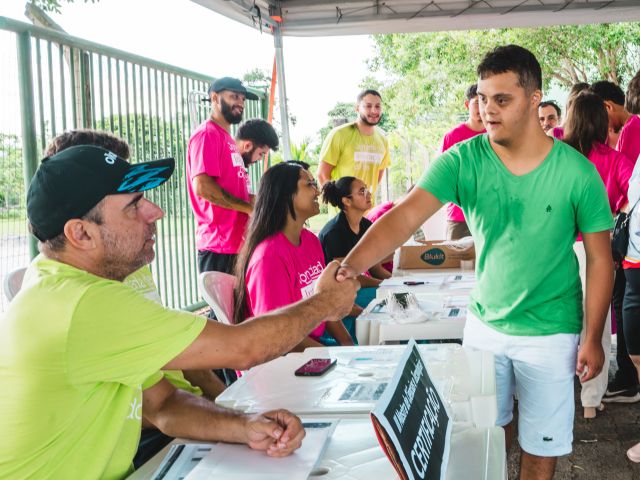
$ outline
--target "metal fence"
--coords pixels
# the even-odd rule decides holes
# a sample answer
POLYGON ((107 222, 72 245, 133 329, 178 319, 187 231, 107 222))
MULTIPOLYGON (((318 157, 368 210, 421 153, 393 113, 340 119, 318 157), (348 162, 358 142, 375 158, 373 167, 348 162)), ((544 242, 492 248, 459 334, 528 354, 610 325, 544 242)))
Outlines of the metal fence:
MULTIPOLYGON (((182 69, 47 29, 0 17, 0 102, 3 106, 0 122, 0 274, 5 275, 14 268, 25 265, 36 252, 34 243, 27 240, 25 205, 25 186, 35 171, 47 143, 57 134, 72 128, 92 128, 110 131, 127 141, 131 148, 133 162, 172 156, 176 159, 176 170, 170 181, 149 193, 149 198, 165 210, 166 216, 158 225, 157 254, 152 269, 164 304, 171 307, 192 309, 201 306, 196 284, 197 274, 194 219, 189 205, 185 174, 186 144, 193 129, 209 115, 209 106, 197 92, 205 92, 213 77, 182 69)), ((266 92, 254 91, 262 100, 246 102, 245 118, 266 117, 266 92)), ((261 174, 261 165, 255 164, 250 173, 255 186, 261 174)))

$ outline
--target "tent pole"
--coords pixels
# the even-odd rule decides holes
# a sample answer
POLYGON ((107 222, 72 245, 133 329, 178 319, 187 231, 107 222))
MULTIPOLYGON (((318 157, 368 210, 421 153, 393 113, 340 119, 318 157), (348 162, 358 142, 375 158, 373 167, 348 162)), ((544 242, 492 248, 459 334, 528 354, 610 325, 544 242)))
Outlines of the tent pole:
POLYGON ((282 38, 281 25, 277 24, 274 29, 274 39, 276 63, 277 75, 277 82, 279 101, 279 106, 281 119, 282 139, 282 152, 284 160, 291 160, 290 138, 289 131, 289 117, 287 104, 286 89, 284 66, 283 43, 282 38))

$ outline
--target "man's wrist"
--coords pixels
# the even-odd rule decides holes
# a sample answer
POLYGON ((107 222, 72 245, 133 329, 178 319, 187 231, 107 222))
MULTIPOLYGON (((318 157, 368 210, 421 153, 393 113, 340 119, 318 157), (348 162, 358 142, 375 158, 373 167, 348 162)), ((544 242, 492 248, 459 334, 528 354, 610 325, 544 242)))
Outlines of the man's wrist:
POLYGON ((584 338, 582 342, 583 346, 588 344, 593 346, 602 344, 602 335, 598 336, 598 335, 586 333, 584 338))
POLYGON ((251 417, 245 414, 238 414, 236 417, 236 423, 234 423, 234 429, 237 434, 233 437, 236 437, 234 443, 239 443, 243 444, 248 445, 250 441, 250 423, 251 417))
POLYGON ((332 302, 331 292, 324 290, 319 290, 313 298, 315 301, 314 310, 320 314, 317 320, 316 326, 322 322, 333 317, 332 313, 334 309, 332 302))
POLYGON ((352 264, 352 263, 346 261, 346 259, 342 259, 344 260, 340 263, 340 268, 344 268, 352 271, 357 275, 361 274, 352 264))

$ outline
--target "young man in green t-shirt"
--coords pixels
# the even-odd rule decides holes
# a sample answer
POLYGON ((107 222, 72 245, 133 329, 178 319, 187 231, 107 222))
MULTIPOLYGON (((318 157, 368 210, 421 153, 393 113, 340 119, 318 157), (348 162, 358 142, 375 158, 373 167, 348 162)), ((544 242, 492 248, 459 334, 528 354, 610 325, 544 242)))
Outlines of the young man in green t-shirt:
POLYGON ((10 395, 0 395, 0 478, 122 478, 129 473, 143 420, 171 436, 202 440, 242 443, 276 457, 287 455, 299 447, 305 432, 297 416, 280 409, 251 417, 219 408, 211 402, 175 388, 163 378, 160 369, 183 370, 221 368, 246 369, 289 351, 322 321, 341 319, 352 307, 358 282, 352 281, 346 288, 334 280, 337 264, 329 265, 316 284, 317 294, 291 306, 232 327, 189 313, 166 309, 123 284, 123 279, 154 259, 156 223, 164 213, 141 193, 167 182, 175 167, 173 158, 131 165, 111 151, 96 146, 82 145, 69 148, 43 160, 31 182, 27 195, 27 215, 42 254, 29 268, 34 270, 0 321, 0 382, 10 395))
POLYGON ((492 351, 495 356, 499 426, 504 426, 509 447, 513 428, 513 396, 516 392, 519 400, 518 439, 523 451, 519 479, 552 479, 557 457, 571 452, 574 411, 573 388, 574 371, 583 382, 596 376, 602 368, 604 356, 601 344, 604 323, 611 296, 613 272, 609 234, 613 224, 604 187, 593 164, 572 148, 547 136, 540 126, 537 113, 542 94, 541 68, 531 52, 514 45, 499 47, 487 54, 477 69, 481 117, 488 133, 452 147, 435 162, 405 200, 379 220, 344 260, 337 279, 352 278, 393 251, 446 202, 453 202, 462 208, 476 243, 477 286, 472 292, 463 345, 492 351), (578 232, 582 233, 587 257, 586 314, 586 337, 578 352, 577 344, 582 325, 582 290, 573 245, 578 232))

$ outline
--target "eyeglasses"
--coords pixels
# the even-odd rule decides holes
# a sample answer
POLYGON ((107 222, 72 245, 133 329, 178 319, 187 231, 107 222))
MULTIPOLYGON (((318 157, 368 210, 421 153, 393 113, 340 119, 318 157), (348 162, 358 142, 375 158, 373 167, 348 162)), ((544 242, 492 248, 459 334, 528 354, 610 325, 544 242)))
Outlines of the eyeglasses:
MULTIPOLYGON (((361 187, 356 193, 361 196, 365 196, 370 193, 369 189, 366 187, 361 187)), ((348 195, 347 196, 347 197, 351 197, 354 195, 352 194, 348 195)))

